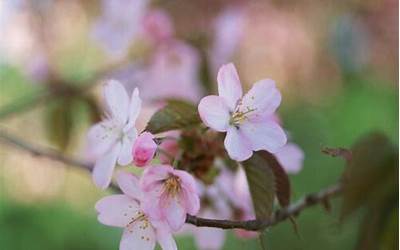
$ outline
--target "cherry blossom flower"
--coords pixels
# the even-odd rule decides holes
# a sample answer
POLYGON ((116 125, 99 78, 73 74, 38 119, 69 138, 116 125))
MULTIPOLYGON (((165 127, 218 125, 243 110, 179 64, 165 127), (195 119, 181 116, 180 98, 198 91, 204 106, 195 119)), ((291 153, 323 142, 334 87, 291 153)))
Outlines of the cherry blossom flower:
POLYGON ((179 230, 185 222, 186 214, 196 215, 199 210, 200 203, 195 181, 191 175, 185 171, 175 169, 168 165, 159 165, 157 166, 153 166, 146 169, 141 179, 141 186, 146 196, 143 202, 143 209, 151 217, 158 220, 165 220, 174 231, 179 230))
POLYGON ((228 64, 221 67, 218 73, 218 88, 219 96, 212 95, 204 97, 200 102, 198 108, 202 121, 209 127, 220 132, 226 132, 224 144, 229 156, 236 161, 243 161, 251 157, 253 151, 264 150, 268 151, 272 153, 277 152, 286 142, 286 135, 282 128, 274 121, 270 118, 280 104, 281 96, 273 80, 267 79, 261 80, 255 83, 248 93, 242 97, 242 90, 240 81, 236 69, 233 64, 228 64))
POLYGON ((139 180, 135 175, 123 172, 118 175, 117 180, 119 186, 123 192, 123 194, 113 195, 105 197, 98 201, 95 206, 98 213, 98 219, 101 223, 110 226, 125 228, 124 229, 119 249, 124 250, 140 249, 141 250, 153 250, 155 247, 157 241, 163 250, 176 250, 177 248, 176 244, 172 236, 171 231, 166 222, 151 220, 141 208, 141 203, 143 196, 139 186, 139 180))
POLYGON ((282 147, 279 151, 274 154, 278 161, 280 163, 287 173, 293 174, 297 174, 302 168, 303 163, 304 159, 304 153, 301 149, 300 147, 293 143, 287 143, 286 145, 282 147))
POLYGON ((140 31, 142 19, 147 8, 148 0, 102 0, 102 16, 98 19, 94 25, 92 34, 94 39, 102 46, 102 48, 112 56, 117 58, 125 55, 131 43, 140 31))
POLYGON ((132 149, 133 161, 136 166, 141 167, 145 166, 150 163, 150 162, 153 158, 157 149, 157 144, 153 141, 154 135, 148 132, 143 132, 136 140, 132 149))
POLYGON ((217 70, 224 64, 232 60, 234 56, 236 51, 238 50, 239 44, 243 35, 243 29, 245 21, 245 13, 244 9, 236 7, 228 8, 220 13, 215 21, 214 26, 214 37, 212 46, 209 54, 212 72, 217 74, 217 70))
POLYGON ((159 46, 155 52, 148 66, 143 69, 142 72, 138 72, 138 81, 140 84, 141 93, 144 100, 157 100, 168 98, 181 98, 192 101, 198 101, 201 96, 201 87, 198 77, 198 73, 200 66, 200 57, 197 51, 192 46, 180 41, 174 40, 163 46, 159 46))
POLYGON ((110 80, 104 85, 104 96, 108 109, 107 118, 93 126, 88 133, 88 151, 89 157, 95 158, 96 162, 93 171, 93 180, 98 187, 104 189, 109 186, 114 168, 117 162, 121 165, 126 165, 132 162, 132 148, 137 137, 137 131, 135 127, 135 122, 140 111, 141 107, 141 101, 138 89, 133 90, 131 98, 129 98, 127 93, 123 86, 118 81, 110 80))
POLYGON ((142 26, 144 36, 148 38, 152 42, 156 44, 164 42, 168 42, 168 40, 172 39, 174 34, 174 27, 171 19, 169 15, 164 11, 160 9, 156 9, 150 11, 144 16, 142 26))

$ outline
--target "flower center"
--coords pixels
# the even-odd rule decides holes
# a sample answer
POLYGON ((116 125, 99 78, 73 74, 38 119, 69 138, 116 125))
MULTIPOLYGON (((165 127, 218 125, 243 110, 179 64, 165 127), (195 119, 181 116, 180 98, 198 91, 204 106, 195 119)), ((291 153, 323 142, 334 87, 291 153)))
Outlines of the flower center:
POLYGON ((143 223, 144 224, 140 227, 143 227, 143 229, 147 228, 149 226, 149 222, 147 216, 141 211, 137 211, 134 216, 135 217, 132 217, 130 222, 128 223, 126 227, 129 227, 134 223, 138 221, 142 221, 143 223))
POLYGON ((177 195, 180 191, 181 188, 180 181, 179 177, 175 176, 172 176, 165 180, 164 185, 164 190, 169 194, 172 196, 173 196, 177 195))
POLYGON ((229 124, 234 126, 238 126, 242 123, 248 118, 247 115, 252 112, 256 110, 257 109, 252 109, 249 107, 246 108, 248 109, 244 111, 240 110, 240 105, 236 110, 231 116, 230 121, 229 119, 229 124))

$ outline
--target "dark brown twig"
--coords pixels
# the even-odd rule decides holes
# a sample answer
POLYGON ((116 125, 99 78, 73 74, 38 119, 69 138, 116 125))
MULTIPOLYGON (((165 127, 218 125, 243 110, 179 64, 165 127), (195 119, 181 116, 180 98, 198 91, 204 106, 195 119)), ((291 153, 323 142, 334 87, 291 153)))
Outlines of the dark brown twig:
MULTIPOLYGON (((251 220, 243 221, 221 220, 201 218, 187 214, 186 223, 192 224, 199 227, 212 227, 224 229, 243 229, 253 231, 259 231, 279 223, 291 217, 299 215, 304 209, 323 202, 341 193, 342 189, 342 185, 338 183, 316 193, 306 195, 305 197, 287 207, 276 211, 270 219, 266 220, 251 220)), ((73 166, 86 169, 91 171, 92 167, 91 165, 78 160, 67 157, 59 152, 51 149, 47 149, 31 145, 16 137, 7 133, 0 129, 0 141, 16 147, 31 153, 37 156, 44 157, 73 166)), ((113 189, 118 189, 114 186, 112 186, 113 189)))

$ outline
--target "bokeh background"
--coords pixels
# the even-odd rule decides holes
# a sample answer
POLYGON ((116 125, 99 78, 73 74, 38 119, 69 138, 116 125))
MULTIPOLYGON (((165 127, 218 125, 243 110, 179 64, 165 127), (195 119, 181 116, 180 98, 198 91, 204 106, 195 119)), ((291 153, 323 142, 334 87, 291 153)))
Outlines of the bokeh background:
MULTIPOLYGON (((172 19, 161 21, 160 37, 173 32, 174 45, 163 45, 163 38, 146 37, 146 32, 137 32, 133 35, 119 34, 119 28, 126 31, 130 27, 120 27, 123 23, 113 23, 111 29, 104 28, 105 2, 90 0, 0 0, 0 127, 35 145, 51 147, 77 158, 84 158, 85 133, 101 111, 101 82, 110 77, 122 80, 128 89, 139 86, 149 104, 140 122, 144 124, 153 111, 150 100, 175 95, 194 101, 209 92, 215 91, 216 71, 221 64, 233 61, 237 67, 243 83, 249 88, 254 81, 264 78, 273 78, 284 95, 279 114, 291 137, 305 152, 304 168, 299 174, 290 176, 294 201, 307 193, 316 191, 337 181, 343 169, 343 161, 320 154, 321 146, 350 147, 358 137, 372 130, 382 130, 398 146, 398 0, 301 1, 211 1, 157 0, 148 4, 147 9, 162 10, 172 19), (123 35, 130 37, 125 45, 123 35), (98 24, 104 29, 98 34, 98 24), (117 46, 125 46, 121 51, 117 46)), ((88 172, 18 150, 3 143, 0 152, 0 249, 26 250, 66 249, 117 249, 122 231, 98 224, 93 204, 105 194, 94 187, 88 172)), ((317 206, 304 211, 298 219, 299 235, 295 234, 290 223, 286 221, 268 230, 266 234, 269 249, 353 249, 356 244, 360 215, 356 214, 344 223, 340 223, 338 216, 339 200, 334 200, 331 214, 317 206)), ((230 233, 223 249, 259 249, 257 240, 237 239, 230 233)), ((196 249, 193 238, 189 235, 177 236, 179 249, 196 249)), ((122 13, 134 27, 133 13, 122 13)))

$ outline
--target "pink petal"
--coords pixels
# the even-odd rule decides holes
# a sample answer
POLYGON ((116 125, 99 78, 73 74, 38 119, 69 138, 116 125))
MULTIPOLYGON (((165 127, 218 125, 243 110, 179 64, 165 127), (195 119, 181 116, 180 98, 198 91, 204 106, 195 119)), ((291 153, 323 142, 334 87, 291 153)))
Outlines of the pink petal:
POLYGON ((172 174, 178 177, 179 177, 182 186, 183 186, 189 191, 193 193, 198 193, 197 188, 196 182, 193 176, 186 171, 180 170, 174 170, 172 174))
POLYGON ((117 176, 117 182, 120 188, 123 192, 123 193, 132 198, 138 200, 142 200, 142 192, 139 186, 139 178, 135 175, 130 173, 124 172, 120 172, 117 176))
POLYGON ((125 166, 131 163, 133 159, 132 153, 132 149, 136 139, 137 135, 136 129, 134 128, 133 128, 128 132, 126 133, 122 139, 121 150, 118 157, 118 164, 124 166, 125 166))
POLYGON ((217 131, 221 132, 225 132, 229 125, 229 121, 230 117, 229 108, 226 103, 224 99, 218 96, 210 95, 202 98, 198 106, 198 110, 201 118, 204 124, 209 127, 217 131))
POLYGON ((199 212, 200 208, 200 201, 199 196, 195 193, 185 188, 184 187, 181 191, 180 199, 183 203, 185 207, 185 209, 188 214, 195 215, 199 212))
POLYGON ((104 86, 104 95, 106 102, 108 108, 113 118, 117 119, 120 123, 124 124, 127 122, 129 113, 128 114, 129 102, 129 98, 127 93, 125 89, 122 84, 115 80, 109 80, 104 86))
POLYGON ((283 129, 276 123, 272 121, 254 122, 247 121, 240 125, 240 130, 242 131, 243 135, 247 140, 250 144, 253 151, 264 150, 274 153, 281 149, 286 143, 287 139, 286 135, 283 129))
POLYGON ((167 179, 169 175, 169 174, 173 172, 173 168, 171 166, 167 165, 159 165, 157 166, 152 166, 146 169, 144 172, 140 182, 141 187, 143 191, 147 192, 152 190, 155 186, 159 185, 161 181, 167 179))
POLYGON ((242 134, 241 129, 237 129, 236 127, 230 127, 227 133, 224 141, 224 145, 227 151, 230 158, 237 161, 243 161, 251 157, 252 153, 251 146, 247 140, 247 138, 242 134))
POLYGON ((112 175, 114 169, 116 164, 117 158, 121 149, 121 143, 116 143, 118 144, 114 145, 112 149, 102 157, 98 159, 97 160, 93 169, 92 176, 94 182, 99 188, 104 189, 108 187, 111 181, 112 175))
POLYGON ((154 250, 156 243, 156 237, 154 228, 147 222, 138 220, 136 223, 134 223, 129 227, 125 229, 121 240, 119 250, 154 250))
POLYGON ((259 115, 263 118, 271 116, 279 106, 281 101, 281 95, 279 91, 276 87, 274 81, 269 79, 265 79, 255 83, 248 93, 246 93, 242 100, 241 107, 240 109, 243 111, 250 109, 255 109, 254 112, 249 113, 249 117, 253 118, 257 118, 259 115))
POLYGON ((293 143, 289 143, 284 146, 277 152, 275 154, 276 158, 286 171, 288 173, 295 174, 299 172, 302 168, 304 157, 304 153, 301 149, 300 147, 293 143))
POLYGON ((175 241, 169 229, 168 225, 165 225, 165 223, 162 223, 162 225, 158 225, 156 228, 156 234, 157 240, 162 249, 163 250, 177 250, 177 246, 175 241))
POLYGON ((87 150, 89 158, 93 158, 95 159, 99 157, 103 154, 110 150, 111 146, 115 144, 117 137, 115 133, 110 133, 110 128, 112 125, 110 121, 103 121, 92 126, 89 130, 87 136, 88 143, 87 146, 87 150))
POLYGON ((129 126, 134 126, 137 118, 139 115, 141 108, 141 104, 142 102, 139 96, 139 90, 136 88, 135 88, 132 94, 129 107, 129 115, 128 122, 129 126))
POLYGON ((177 231, 182 227, 185 222, 186 216, 186 212, 182 204, 178 200, 171 198, 173 199, 168 199, 162 206, 164 217, 173 231, 177 231))
POLYGON ((220 97, 224 98, 227 104, 231 111, 235 110, 238 101, 242 96, 242 89, 238 74, 235 67, 232 63, 228 63, 230 64, 223 65, 219 70, 217 78, 218 84, 218 92, 220 97))
POLYGON ((143 195, 143 199, 141 201, 141 208, 149 217, 150 218, 154 220, 159 220, 163 219, 162 210, 160 207, 161 203, 161 200, 165 200, 160 198, 160 190, 155 190, 157 191, 153 191, 150 193, 146 193, 143 195))
POLYGON ((110 195, 112 196, 107 196, 103 198, 96 203, 95 207, 98 213, 98 220, 103 224, 111 226, 120 227, 124 227, 128 225, 128 224, 136 214, 139 210, 139 206, 138 202, 132 199, 125 195, 110 195))

